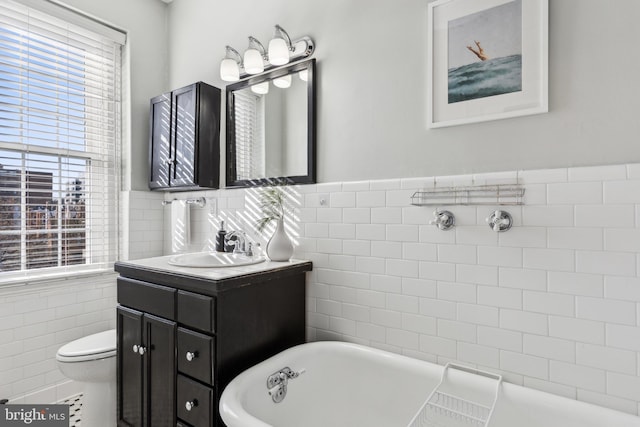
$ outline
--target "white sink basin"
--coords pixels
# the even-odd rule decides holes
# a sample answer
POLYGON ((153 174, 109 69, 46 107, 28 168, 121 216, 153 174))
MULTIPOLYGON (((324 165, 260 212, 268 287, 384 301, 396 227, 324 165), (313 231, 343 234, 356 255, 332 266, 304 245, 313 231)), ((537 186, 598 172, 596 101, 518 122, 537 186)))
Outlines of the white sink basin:
POLYGON ((225 268, 243 266, 255 264, 265 261, 265 257, 261 256, 249 257, 242 255, 229 253, 209 252, 201 252, 199 253, 190 253, 175 255, 168 260, 169 264, 182 267, 211 268, 225 268))

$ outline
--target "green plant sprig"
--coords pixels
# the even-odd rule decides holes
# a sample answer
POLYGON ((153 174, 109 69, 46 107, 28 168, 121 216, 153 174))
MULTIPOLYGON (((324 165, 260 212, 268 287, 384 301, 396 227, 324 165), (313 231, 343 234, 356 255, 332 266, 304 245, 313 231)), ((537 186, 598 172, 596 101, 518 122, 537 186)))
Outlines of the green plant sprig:
POLYGON ((286 205, 285 203, 286 195, 279 187, 266 187, 260 193, 260 209, 262 212, 263 216, 256 221, 256 228, 261 232, 265 229, 270 222, 284 218, 286 211, 286 205))

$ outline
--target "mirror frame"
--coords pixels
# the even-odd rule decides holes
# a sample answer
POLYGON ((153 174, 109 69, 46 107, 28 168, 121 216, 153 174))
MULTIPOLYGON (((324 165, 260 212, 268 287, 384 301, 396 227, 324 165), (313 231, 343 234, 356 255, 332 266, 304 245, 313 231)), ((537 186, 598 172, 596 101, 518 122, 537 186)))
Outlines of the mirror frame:
POLYGON ((315 76, 315 59, 308 59, 303 61, 290 64, 227 86, 226 93, 226 187, 246 187, 280 185, 297 184, 312 184, 316 182, 316 167, 315 163, 316 153, 316 99, 315 76), (305 69, 308 71, 307 88, 307 174, 305 175, 259 178, 246 180, 237 180, 236 161, 235 116, 235 109, 234 92, 266 81, 270 81, 282 76, 296 73, 305 69))

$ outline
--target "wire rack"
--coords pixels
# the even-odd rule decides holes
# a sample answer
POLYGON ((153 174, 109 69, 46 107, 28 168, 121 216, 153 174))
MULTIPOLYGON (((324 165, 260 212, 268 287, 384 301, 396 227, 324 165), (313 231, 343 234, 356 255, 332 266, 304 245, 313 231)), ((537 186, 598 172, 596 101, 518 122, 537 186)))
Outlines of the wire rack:
POLYGON ((451 363, 447 363, 444 369, 439 383, 429 396, 423 405, 407 427, 487 427, 498 397, 499 387, 503 377, 499 375, 451 363), (441 390, 449 369, 454 369, 489 378, 495 381, 495 389, 493 399, 490 406, 482 403, 469 400, 441 390))
POLYGON ((509 185, 485 185, 453 187, 435 187, 431 189, 425 189, 415 192, 411 197, 411 204, 417 206, 459 205, 519 205, 523 204, 523 198, 525 190, 522 185, 514 184, 509 185))

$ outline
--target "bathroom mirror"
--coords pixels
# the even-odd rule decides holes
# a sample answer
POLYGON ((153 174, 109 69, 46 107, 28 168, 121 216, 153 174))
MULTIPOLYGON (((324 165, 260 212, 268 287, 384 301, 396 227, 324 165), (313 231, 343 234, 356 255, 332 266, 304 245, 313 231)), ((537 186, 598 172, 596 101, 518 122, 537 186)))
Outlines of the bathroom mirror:
POLYGON ((315 88, 314 83, 315 59, 310 59, 276 69, 267 73, 229 85, 226 89, 227 104, 226 187, 243 187, 282 184, 306 184, 315 182, 315 88))

